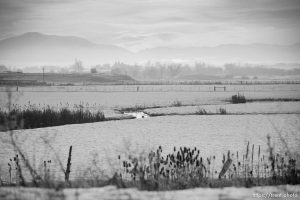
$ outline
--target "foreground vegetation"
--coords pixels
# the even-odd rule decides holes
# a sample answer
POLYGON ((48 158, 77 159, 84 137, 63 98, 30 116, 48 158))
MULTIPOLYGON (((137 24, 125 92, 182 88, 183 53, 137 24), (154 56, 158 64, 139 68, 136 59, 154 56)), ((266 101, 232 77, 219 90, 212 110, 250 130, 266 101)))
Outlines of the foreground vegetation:
POLYGON ((300 184, 300 171, 295 157, 287 153, 284 155, 274 154, 274 150, 270 144, 270 138, 268 138, 269 152, 268 156, 261 155, 260 146, 256 150, 253 144, 251 149, 249 142, 247 146, 246 154, 232 153, 228 151, 227 155, 223 154, 222 164, 223 168, 219 169, 215 166, 218 161, 215 156, 204 158, 200 156, 200 151, 197 147, 191 148, 186 147, 174 148, 173 152, 163 155, 163 151, 161 146, 155 151, 149 153, 148 158, 142 157, 132 157, 122 162, 122 167, 119 177, 125 179, 120 186, 126 187, 131 184, 136 187, 143 190, 165 190, 184 189, 198 187, 221 187, 232 186, 245 187, 269 185, 290 184, 300 184))
POLYGON ((66 167, 59 161, 61 170, 65 177, 65 181, 55 179, 51 174, 52 164, 52 160, 45 160, 42 165, 44 169, 37 173, 20 150, 18 155, 8 161, 8 166, 9 182, 0 181, 1 185, 6 186, 12 186, 16 185, 52 188, 58 189, 68 187, 100 187, 108 185, 115 185, 120 188, 126 188, 135 187, 141 190, 172 190, 185 189, 199 187, 208 187, 215 188, 232 186, 245 187, 290 184, 300 184, 299 155, 292 154, 288 151, 282 155, 276 153, 270 142, 270 137, 268 137, 268 155, 262 155, 260 146, 256 147, 248 142, 245 153, 241 153, 237 152, 233 153, 228 151, 220 161, 216 156, 202 157, 200 151, 197 147, 174 147, 173 151, 168 153, 164 153, 161 145, 154 151, 136 156, 122 157, 118 155, 119 167, 112 178, 103 175, 103 171, 99 167, 99 163, 94 160, 92 165, 78 179, 70 180, 69 178, 71 171, 72 147, 70 147, 66 167), (24 171, 29 169, 31 176, 32 182, 25 181, 24 171))
MULTIPOLYGON (((89 122, 95 120, 103 120, 105 119, 103 114, 92 113, 88 111, 81 105, 72 110, 67 108, 55 109, 48 107, 41 109, 31 105, 25 109, 21 109, 15 106, 9 107, 9 112, 5 111, 1 111, 2 123, 9 127, 10 142, 16 153, 14 157, 7 161, 7 168, 0 169, 0 186, 29 186, 53 188, 61 189, 67 187, 99 187, 107 185, 115 185, 121 188, 135 187, 142 190, 169 190, 184 189, 198 187, 220 187, 233 186, 248 187, 260 185, 300 184, 299 155, 294 155, 288 151, 284 154, 277 154, 271 145, 270 138, 268 138, 268 155, 262 155, 260 146, 247 144, 245 153, 235 152, 225 152, 222 159, 218 158, 214 155, 207 157, 202 156, 199 147, 174 147, 172 152, 164 152, 162 147, 160 146, 154 151, 136 156, 132 155, 128 157, 119 156, 118 159, 120 165, 113 177, 108 177, 104 175, 102 170, 96 162, 93 162, 80 177, 74 179, 70 179, 70 173, 77 174, 76 171, 71 169, 72 153, 72 146, 70 148, 66 163, 63 163, 59 160, 52 161, 45 157, 43 163, 40 163, 40 168, 35 168, 26 155, 18 145, 15 140, 13 128, 20 126, 25 127, 25 123, 34 124, 31 126, 40 126, 46 123, 60 123, 57 125, 68 122, 80 123, 89 122), (61 173, 64 177, 64 181, 53 174, 54 169, 60 169, 61 173), (2 179, 2 177, 8 177, 8 179, 2 179)), ((207 110, 199 108, 198 115, 208 114, 207 110)), ((175 101, 171 106, 184 106, 180 101, 175 101)), ((226 109, 220 107, 219 114, 227 114, 226 109)), ((141 107, 136 107, 137 111, 141 107)))

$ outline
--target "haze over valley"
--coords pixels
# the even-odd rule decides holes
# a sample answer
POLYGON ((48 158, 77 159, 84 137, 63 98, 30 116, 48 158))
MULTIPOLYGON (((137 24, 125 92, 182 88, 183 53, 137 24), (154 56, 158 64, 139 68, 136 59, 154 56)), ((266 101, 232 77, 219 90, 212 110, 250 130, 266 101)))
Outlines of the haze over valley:
POLYGON ((138 63, 144 63, 148 61, 157 62, 175 62, 180 63, 205 62, 213 64, 228 63, 261 63, 265 64, 284 63, 293 63, 300 62, 300 43, 288 45, 256 44, 249 44, 245 45, 235 44, 225 44, 211 47, 199 46, 175 47, 158 47, 141 50, 138 52, 133 52, 127 49, 114 45, 110 45, 98 44, 82 38, 73 36, 66 36, 50 35, 34 32, 29 32, 21 35, 4 39, 0 41, 0 63, 9 66, 16 66, 21 68, 25 66, 34 66, 51 65, 64 66, 72 64, 75 59, 81 60, 85 65, 93 65, 109 63, 120 62, 131 64, 138 63))

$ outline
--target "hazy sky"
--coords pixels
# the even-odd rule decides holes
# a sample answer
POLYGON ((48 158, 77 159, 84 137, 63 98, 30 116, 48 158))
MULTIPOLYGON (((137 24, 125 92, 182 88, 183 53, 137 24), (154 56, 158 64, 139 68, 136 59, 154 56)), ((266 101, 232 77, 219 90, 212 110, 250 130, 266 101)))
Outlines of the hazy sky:
POLYGON ((236 43, 236 44, 259 43, 290 44, 300 42, 300 0, 184 0, 0 0, 0 39, 28 32, 39 32, 47 34, 80 36, 94 42, 118 45, 134 51, 159 46, 213 46, 221 44, 236 43))

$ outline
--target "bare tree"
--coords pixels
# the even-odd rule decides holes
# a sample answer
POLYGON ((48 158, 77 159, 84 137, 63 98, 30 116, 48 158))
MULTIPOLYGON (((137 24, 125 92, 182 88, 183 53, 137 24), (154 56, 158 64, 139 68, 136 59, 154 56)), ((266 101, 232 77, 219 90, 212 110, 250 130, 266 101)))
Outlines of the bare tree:
POLYGON ((72 70, 78 73, 84 72, 83 71, 84 69, 82 61, 75 59, 75 63, 71 66, 72 70))

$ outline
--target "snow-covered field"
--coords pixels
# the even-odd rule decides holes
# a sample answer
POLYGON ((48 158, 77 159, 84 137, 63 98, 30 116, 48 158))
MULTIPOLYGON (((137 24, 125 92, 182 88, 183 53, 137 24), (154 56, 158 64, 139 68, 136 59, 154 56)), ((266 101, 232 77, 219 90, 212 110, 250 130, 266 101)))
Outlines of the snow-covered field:
POLYGON ((43 200, 47 199, 56 200, 131 200, 180 200, 184 199, 195 200, 203 199, 208 200, 230 199, 239 200, 268 199, 278 200, 289 199, 299 199, 300 195, 300 186, 284 185, 282 186, 254 187, 252 188, 224 188, 220 189, 202 188, 174 191, 161 191, 157 192, 145 191, 139 191, 135 189, 117 189, 113 186, 107 186, 102 188, 76 189, 66 189, 58 191, 51 189, 25 188, 16 188, 6 187, 0 188, 0 198, 8 200, 43 200))

